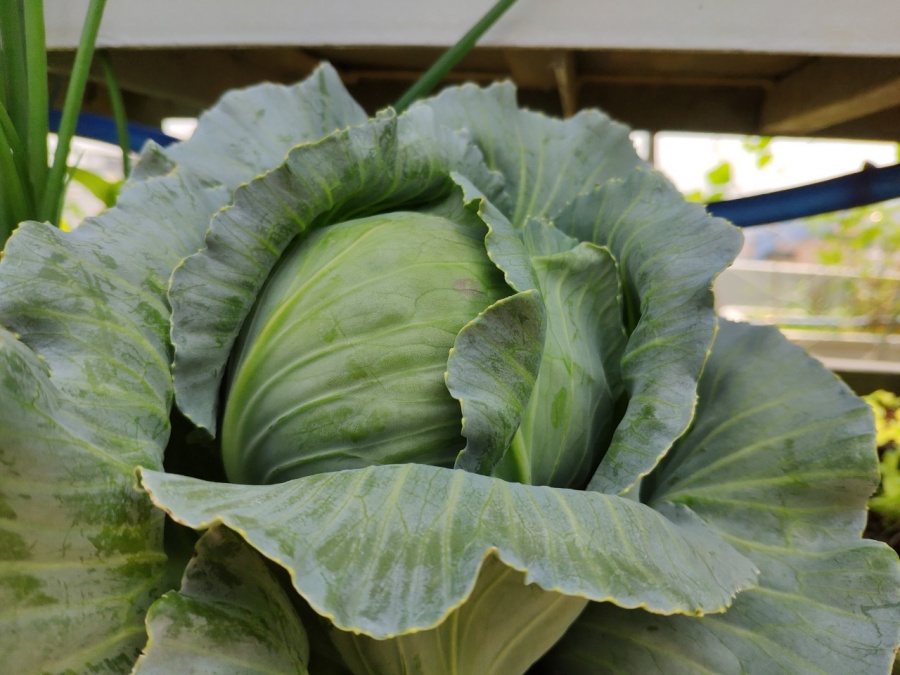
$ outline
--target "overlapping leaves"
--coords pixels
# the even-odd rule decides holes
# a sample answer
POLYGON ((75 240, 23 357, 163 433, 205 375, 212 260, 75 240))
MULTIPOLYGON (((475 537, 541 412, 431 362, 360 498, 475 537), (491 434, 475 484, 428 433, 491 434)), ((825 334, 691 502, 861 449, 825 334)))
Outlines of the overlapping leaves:
POLYGON ((621 360, 623 384, 628 395, 628 407, 613 436, 606 456, 591 482, 591 489, 612 493, 624 492, 650 471, 690 423, 696 402, 696 384, 715 333, 711 286, 717 274, 731 262, 742 244, 739 232, 722 221, 708 216, 700 206, 686 203, 662 175, 645 169, 631 146, 627 128, 594 111, 585 111, 565 122, 517 108, 512 85, 494 85, 486 89, 469 86, 452 89, 417 105, 432 110, 438 122, 465 132, 482 151, 489 166, 504 175, 506 191, 498 201, 515 227, 523 228, 530 219, 548 219, 573 238, 610 248, 622 277, 629 339, 621 360))
MULTIPOLYGON (((296 88, 265 86, 232 95, 203 121, 195 139, 172 151, 150 151, 118 207, 70 235, 28 223, 12 237, 0 267, 0 427, 0 670, 128 670, 146 639, 142 623, 149 604, 164 591, 161 512, 131 486, 137 464, 155 502, 193 528, 211 528, 180 592, 163 597, 149 615, 152 640, 143 667, 191 662, 185 650, 238 630, 246 637, 266 625, 285 628, 265 636, 280 667, 303 668, 302 629, 259 556, 218 525, 225 524, 270 560, 290 570, 295 589, 338 627, 382 638, 437 626, 468 598, 484 562, 496 558, 544 592, 593 601, 544 665, 551 672, 741 672, 824 672, 885 669, 898 640, 898 566, 892 552, 859 539, 865 499, 875 480, 869 424, 852 398, 779 338, 726 326, 697 388, 715 331, 709 284, 735 252, 739 238, 728 226, 683 203, 662 177, 639 166, 623 128, 592 112, 563 123, 515 109, 511 88, 455 89, 398 118, 388 113, 368 122, 327 67, 296 88), (412 465, 327 474, 272 487, 228 486, 160 473, 172 398, 167 285, 180 260, 206 246, 175 273, 176 375, 190 374, 183 356, 214 350, 213 360, 198 360, 179 397, 191 416, 212 430, 218 384, 231 340, 281 249, 305 228, 399 206, 439 209, 455 193, 455 207, 477 213, 490 228, 486 250, 518 294, 495 312, 522 302, 534 318, 547 316, 534 292, 565 288, 541 275, 557 256, 586 258, 584 278, 619 276, 601 306, 623 315, 611 323, 628 339, 619 365, 628 407, 587 493, 514 484, 465 472, 412 465), (617 496, 643 477, 643 503, 617 496), (555 250, 560 235, 591 244, 555 250), (531 226, 535 245, 526 250, 519 237, 531 226), (240 187, 287 158, 282 168, 240 187), (270 596, 264 608, 246 596, 270 596)), ((473 434, 481 424, 488 456, 508 440, 537 360, 532 349, 498 420, 504 433, 490 434, 490 416, 474 410, 492 382, 464 378, 473 434)), ((263 637, 236 646, 238 659, 268 650, 263 637)), ((517 349, 491 326, 499 354, 517 349)), ((543 333, 523 324, 523 335, 543 333)))
POLYGON ((248 486, 214 483, 146 470, 141 481, 157 505, 189 528, 204 529, 220 522, 239 533, 258 550, 290 571, 295 587, 319 614, 329 617, 337 627, 382 638, 433 627, 468 596, 483 560, 492 552, 512 568, 526 572, 527 581, 548 590, 633 607, 642 606, 663 614, 721 612, 736 592, 753 584, 755 568, 715 536, 685 508, 668 510, 666 515, 629 499, 595 493, 521 485, 449 469, 409 464, 314 475, 274 486, 248 486))
POLYGON ((168 311, 163 295, 170 270, 183 255, 200 245, 203 232, 178 226, 193 219, 204 223, 228 198, 225 190, 206 190, 187 176, 174 176, 138 186, 123 196, 118 209, 68 235, 38 222, 22 225, 8 242, 0 268, 0 323, 17 334, 0 330, 0 457, 3 467, 0 479, 0 669, 7 672, 76 671, 118 672, 128 667, 145 641, 142 613, 162 589, 165 558, 162 546, 162 519, 133 487, 132 467, 137 464, 160 467, 169 428, 168 412, 172 397, 169 372, 168 311))
POLYGON ((216 528, 206 533, 198 543, 196 557, 188 564, 180 590, 168 593, 153 605, 147 617, 149 641, 133 672, 145 674, 196 673, 236 674, 289 672, 308 675, 309 646, 306 634, 285 591, 265 562, 236 535, 225 528, 216 528))
POLYGON ((496 190, 497 180, 481 162, 479 153, 450 130, 437 126, 427 111, 398 119, 389 113, 364 125, 336 132, 317 143, 295 147, 281 167, 236 190, 233 204, 214 219, 203 250, 185 260, 173 274, 170 296, 173 314, 172 338, 176 351, 174 367, 176 394, 180 409, 199 426, 215 433, 218 389, 226 363, 241 326, 271 270, 289 243, 310 229, 370 214, 439 202, 457 187, 450 173, 458 168, 488 194, 496 190))
MULTIPOLYGON (((135 465, 160 467, 168 436, 172 389, 170 373, 169 309, 165 296, 171 271, 182 258, 200 248, 211 216, 230 201, 230 191, 206 185, 216 180, 183 168, 166 176, 173 163, 151 150, 139 173, 150 180, 130 184, 115 208, 68 234, 39 223, 24 223, 9 241, 0 262, 0 327, 0 379, 0 605, 0 669, 5 672, 70 671, 120 672, 128 670, 147 639, 142 619, 147 607, 166 588, 161 515, 133 486, 135 465)), ((323 104, 327 117, 316 122, 317 111, 305 109, 307 137, 291 136, 292 142, 308 141, 358 118, 350 106, 332 108, 323 104), (344 110, 351 119, 341 123, 335 110, 344 110)), ((274 138, 274 146, 259 151, 263 161, 284 157, 283 138, 274 138)), ((337 77, 326 68, 322 89, 339 95, 337 77)), ((270 167, 258 164, 244 167, 243 181, 270 167)), ((285 88, 266 87, 266 92, 284 95, 285 88)))
POLYGON ((561 674, 634 672, 649 673, 791 673, 888 672, 900 631, 900 574, 895 553, 882 544, 859 539, 865 519, 865 499, 877 483, 870 414, 865 405, 821 366, 773 330, 724 323, 701 381, 699 410, 691 431, 678 443, 662 468, 648 479, 644 497, 651 503, 679 503, 689 507, 760 568, 759 586, 743 592, 725 614, 696 618, 661 617, 642 611, 626 611, 607 604, 594 604, 586 611, 544 663, 544 672, 561 674))

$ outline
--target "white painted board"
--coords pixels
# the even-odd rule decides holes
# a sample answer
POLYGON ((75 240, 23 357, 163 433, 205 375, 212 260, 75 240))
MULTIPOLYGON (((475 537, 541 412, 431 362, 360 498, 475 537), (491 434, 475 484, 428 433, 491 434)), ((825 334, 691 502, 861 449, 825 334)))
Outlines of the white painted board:
MULTIPOLYGON (((520 0, 481 41, 481 45, 532 48, 705 50, 774 53, 900 56, 900 0, 520 0)), ((99 39, 100 47, 309 46, 444 46, 456 41, 496 0, 254 0, 109 0, 99 39)), ((45 0, 48 45, 52 48, 75 48, 88 0, 45 0)))

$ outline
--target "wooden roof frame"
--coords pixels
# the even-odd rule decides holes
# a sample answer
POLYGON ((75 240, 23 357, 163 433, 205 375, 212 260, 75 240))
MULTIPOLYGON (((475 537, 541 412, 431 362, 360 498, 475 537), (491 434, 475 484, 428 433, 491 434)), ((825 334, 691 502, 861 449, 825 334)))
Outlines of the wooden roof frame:
MULTIPOLYGON (((676 130, 900 140, 900 4, 878 0, 757 0, 753 3, 706 0, 633 0, 623 3, 588 0, 518 0, 448 81, 512 78, 520 88, 523 104, 568 116, 585 106, 597 106, 637 128, 676 130)), ((117 0, 108 4, 97 47, 109 50, 132 117, 153 123, 166 116, 198 113, 228 88, 262 80, 293 81, 303 78, 319 60, 332 60, 353 93, 371 110, 392 102, 440 53, 478 19, 494 0, 457 0, 451 4, 430 0, 330 0, 326 2, 279 0, 248 4, 243 0, 117 0)), ((64 75, 70 65, 88 0, 46 0, 47 36, 53 72, 64 75)), ((103 113, 109 106, 99 83, 91 90, 86 107, 103 113)))

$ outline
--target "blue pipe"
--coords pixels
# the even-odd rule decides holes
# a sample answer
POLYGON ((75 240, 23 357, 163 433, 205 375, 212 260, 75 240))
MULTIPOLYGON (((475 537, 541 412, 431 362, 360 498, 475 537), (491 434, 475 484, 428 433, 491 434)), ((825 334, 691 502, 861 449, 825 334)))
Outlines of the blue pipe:
MULTIPOLYGON (((118 145, 118 136, 115 121, 109 117, 88 113, 80 113, 76 125, 76 135, 118 145)), ((179 140, 164 133, 156 127, 137 123, 128 122, 129 147, 135 152, 139 152, 147 140, 153 140, 163 147, 169 145, 179 140)), ((50 110, 48 118, 50 131, 54 132, 58 130, 61 114, 59 110, 50 110)))
POLYGON ((881 168, 865 168, 858 172, 812 184, 745 198, 710 203, 706 205, 707 211, 713 215, 724 218, 741 227, 779 222, 871 204, 900 197, 900 164, 881 168))

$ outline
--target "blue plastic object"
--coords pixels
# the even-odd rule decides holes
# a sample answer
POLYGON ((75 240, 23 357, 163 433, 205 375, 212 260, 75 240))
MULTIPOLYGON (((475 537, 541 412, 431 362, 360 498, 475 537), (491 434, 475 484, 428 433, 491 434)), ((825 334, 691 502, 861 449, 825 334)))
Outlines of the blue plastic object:
POLYGON ((812 184, 750 197, 706 204, 709 213, 727 219, 738 226, 744 227, 779 222, 871 204, 900 197, 900 164, 881 168, 867 167, 858 172, 812 184))
MULTIPOLYGON (((109 117, 88 113, 81 113, 76 124, 76 135, 118 145, 118 138, 115 121, 109 117)), ((135 152, 139 152, 147 140, 152 140, 162 146, 167 146, 179 140, 166 134, 157 128, 147 125, 128 122, 129 147, 135 152)), ((50 110, 48 119, 50 131, 57 132, 62 112, 55 110, 50 110)))

